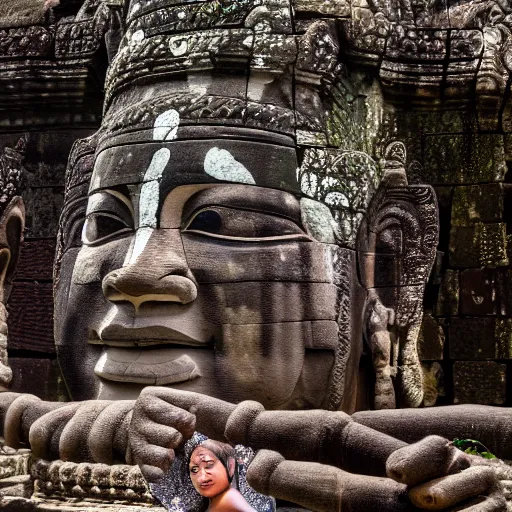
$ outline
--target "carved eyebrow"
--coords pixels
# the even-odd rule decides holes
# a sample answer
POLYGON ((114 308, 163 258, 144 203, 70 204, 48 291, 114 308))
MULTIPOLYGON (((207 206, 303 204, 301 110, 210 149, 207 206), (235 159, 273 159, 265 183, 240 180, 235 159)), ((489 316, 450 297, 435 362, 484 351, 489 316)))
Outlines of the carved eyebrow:
POLYGON ((300 226, 302 225, 301 220, 300 203, 298 199, 290 193, 279 190, 246 185, 230 185, 213 187, 200 191, 189 199, 183 209, 182 218, 185 224, 191 214, 201 208, 209 206, 221 206, 267 213, 284 217, 296 222, 300 226))
POLYGON ((105 195, 113 196, 127 207, 129 211, 132 216, 134 215, 134 211, 133 206, 129 198, 122 193, 116 190, 110 189, 103 189, 105 190, 98 191, 94 193, 89 196, 86 214, 88 214, 95 210, 101 203, 109 199, 105 195))

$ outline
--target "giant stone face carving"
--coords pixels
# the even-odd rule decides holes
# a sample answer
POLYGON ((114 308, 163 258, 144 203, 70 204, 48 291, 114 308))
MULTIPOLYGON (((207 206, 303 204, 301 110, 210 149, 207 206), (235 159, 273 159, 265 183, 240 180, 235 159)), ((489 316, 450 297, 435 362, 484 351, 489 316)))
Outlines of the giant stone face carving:
MULTIPOLYGON (((389 181, 398 191, 403 184, 403 156, 395 143, 386 155, 388 168, 376 164, 364 151, 342 149, 336 122, 325 108, 336 109, 331 92, 343 78, 335 26, 324 21, 311 24, 303 35, 292 33, 292 14, 288 2, 268 2, 258 8, 250 2, 235 2, 204 18, 197 13, 207 6, 159 4, 155 12, 149 4, 133 2, 129 9, 127 32, 107 77, 106 116, 98 136, 76 148, 68 177, 67 200, 61 223, 61 244, 57 263, 56 342, 64 376, 74 399, 135 397, 143 385, 162 385, 201 392, 235 402, 255 398, 269 408, 356 408, 358 364, 362 349, 362 328, 367 290, 373 290, 369 304, 384 301, 387 307, 398 310, 395 338, 401 336, 410 356, 402 357, 396 344, 391 373, 403 368, 398 380, 407 380, 403 403, 416 406, 422 402, 421 373, 415 345, 417 330, 410 336, 410 326, 419 327, 421 307, 412 308, 406 303, 419 303, 435 247, 435 205, 431 193, 419 200, 404 187, 405 202, 412 204, 412 216, 420 217, 422 200, 429 212, 426 225, 416 222, 409 234, 417 245, 408 251, 402 239, 406 224, 395 211, 388 211, 382 196, 356 242, 362 219, 385 174, 402 176, 389 181), (397 261, 412 254, 424 260, 415 276, 408 279, 397 261), (89 185, 82 243, 76 241, 82 218, 85 186, 89 185), (378 281, 391 267, 373 276, 380 260, 393 267, 386 283, 378 281), (372 256, 379 251, 379 239, 385 246, 383 258, 372 256), (144 64, 150 51, 153 73, 144 64), (292 76, 298 81, 292 94, 292 76), (94 152, 94 169, 88 182, 94 152)), ((395 405, 394 395, 383 407, 395 405)))
MULTIPOLYGON (((176 451, 195 429, 215 438, 260 449, 246 476, 256 490, 317 510, 408 510, 419 503, 447 508, 478 494, 486 510, 503 510, 504 499, 490 468, 467 468, 473 461, 444 438, 433 436, 408 447, 431 432, 453 439, 470 424, 473 435, 495 449, 508 434, 509 412, 482 408, 395 411, 343 414, 365 405, 357 378, 364 334, 373 359, 375 407, 419 406, 423 395, 416 343, 422 310, 421 299, 437 242, 436 207, 431 188, 406 186, 404 146, 392 138, 379 145, 384 101, 377 78, 345 67, 339 36, 347 29, 345 3, 295 1, 295 18, 289 1, 189 2, 144 0, 126 5, 126 33, 108 74, 104 120, 98 134, 75 145, 70 162, 56 264, 56 342, 63 372, 74 399, 111 398, 61 404, 6 392, 0 395, 8 446, 29 442, 35 457, 102 464, 137 463, 150 482, 163 477, 176 451), (286 409, 318 408, 312 411, 282 411, 286 409)), ((358 9, 382 22, 383 10, 373 5, 354 9, 356 30, 358 9)), ((82 475, 92 468, 79 464, 71 468, 82 475)), ((409 2, 399 2, 412 22, 409 2)))

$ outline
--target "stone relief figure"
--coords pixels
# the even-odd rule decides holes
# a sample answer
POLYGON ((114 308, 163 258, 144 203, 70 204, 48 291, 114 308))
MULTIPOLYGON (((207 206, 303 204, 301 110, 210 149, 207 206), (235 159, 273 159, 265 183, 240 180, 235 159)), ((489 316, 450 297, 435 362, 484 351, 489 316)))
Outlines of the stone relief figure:
POLYGON ((364 332, 373 354, 376 375, 375 408, 422 405, 422 375, 416 345, 421 319, 423 290, 434 258, 437 236, 437 212, 433 191, 427 186, 407 186, 404 145, 392 140, 380 148, 379 129, 383 99, 378 82, 343 65, 337 23, 294 15, 287 0, 185 3, 139 0, 126 5, 126 32, 107 76, 104 119, 98 134, 76 143, 70 158, 55 267, 55 341, 63 375, 74 403, 52 403, 6 391, 0 396, 6 444, 16 447, 28 442, 36 457, 78 462, 138 464, 149 482, 161 482, 177 449, 197 430, 211 438, 260 449, 247 472, 248 481, 257 491, 316 510, 412 510, 436 504, 437 509, 504 510, 505 502, 492 468, 480 467, 443 437, 475 436, 500 455, 506 456, 509 413, 481 407, 426 410, 353 412, 368 407, 364 378, 359 372, 364 332))
POLYGON ((8 364, 7 343, 7 311, 5 306, 11 290, 13 273, 18 261, 20 246, 22 240, 25 218, 25 212, 23 202, 20 196, 23 183, 24 173, 22 164, 25 147, 25 139, 21 138, 14 148, 5 147, 0 155, 0 188, 1 192, 0 201, 0 390, 7 390, 12 378, 12 371, 8 364))

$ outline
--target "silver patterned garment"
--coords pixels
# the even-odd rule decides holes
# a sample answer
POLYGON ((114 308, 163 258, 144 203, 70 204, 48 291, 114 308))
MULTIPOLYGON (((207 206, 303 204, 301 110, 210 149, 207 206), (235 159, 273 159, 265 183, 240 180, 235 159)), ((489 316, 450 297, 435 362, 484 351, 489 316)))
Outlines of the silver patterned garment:
MULTIPOLYGON (((196 432, 193 436, 184 446, 182 450, 177 450, 171 468, 164 478, 156 484, 150 484, 151 493, 166 507, 169 512, 204 512, 208 506, 208 500, 204 499, 194 488, 189 476, 188 461, 194 449, 209 438, 196 432)), ((241 445, 236 445, 235 450, 236 468, 234 482, 237 488, 251 506, 258 512, 275 512, 276 508, 274 499, 258 493, 250 487, 246 480, 247 469, 254 456, 254 451, 241 445)))

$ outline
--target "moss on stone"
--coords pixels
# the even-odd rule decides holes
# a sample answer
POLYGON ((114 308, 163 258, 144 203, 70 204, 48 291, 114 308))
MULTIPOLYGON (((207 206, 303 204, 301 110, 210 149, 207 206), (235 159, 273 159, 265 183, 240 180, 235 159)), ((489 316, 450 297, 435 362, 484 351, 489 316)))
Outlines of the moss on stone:
POLYGON ((34 25, 43 23, 45 19, 45 9, 44 0, 4 0, 4 2, 0 3, 0 27, 18 27, 34 25))

